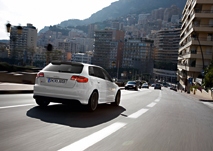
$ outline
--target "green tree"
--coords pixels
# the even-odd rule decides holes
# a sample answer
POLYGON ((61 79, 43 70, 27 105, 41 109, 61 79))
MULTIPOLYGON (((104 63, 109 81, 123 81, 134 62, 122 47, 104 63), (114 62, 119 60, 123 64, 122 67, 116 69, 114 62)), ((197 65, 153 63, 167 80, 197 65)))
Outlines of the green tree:
POLYGON ((205 69, 204 74, 205 72, 204 77, 204 83, 203 83, 206 88, 206 89, 211 88, 213 87, 213 60, 212 60, 208 67, 205 69))

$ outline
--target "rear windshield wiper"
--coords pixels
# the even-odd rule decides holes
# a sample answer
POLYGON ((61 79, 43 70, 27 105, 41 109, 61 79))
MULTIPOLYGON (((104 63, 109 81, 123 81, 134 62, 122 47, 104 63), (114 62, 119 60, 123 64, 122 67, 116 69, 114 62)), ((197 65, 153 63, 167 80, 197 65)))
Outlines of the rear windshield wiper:
POLYGON ((74 72, 68 71, 57 70, 59 71, 57 72, 63 72, 68 73, 72 73, 74 72))

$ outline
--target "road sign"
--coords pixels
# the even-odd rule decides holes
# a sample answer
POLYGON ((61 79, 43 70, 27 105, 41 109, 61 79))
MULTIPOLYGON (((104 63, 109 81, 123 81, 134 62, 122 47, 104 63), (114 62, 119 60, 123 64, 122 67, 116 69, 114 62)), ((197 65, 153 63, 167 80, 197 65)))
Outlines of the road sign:
POLYGON ((204 70, 202 70, 201 73, 202 76, 204 76, 204 70))
POLYGON ((190 84, 193 82, 193 78, 189 78, 188 80, 190 84))

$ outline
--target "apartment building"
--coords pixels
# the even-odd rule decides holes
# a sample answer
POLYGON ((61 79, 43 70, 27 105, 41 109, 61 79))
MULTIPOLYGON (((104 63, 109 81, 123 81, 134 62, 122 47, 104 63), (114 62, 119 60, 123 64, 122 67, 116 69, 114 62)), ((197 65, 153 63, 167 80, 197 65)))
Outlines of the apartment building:
POLYGON ((71 61, 75 62, 79 62, 91 64, 91 55, 89 55, 85 53, 74 53, 76 54, 71 54, 71 61))
POLYGON ((59 43, 58 41, 57 49, 67 52, 76 53, 77 51, 77 44, 73 42, 67 41, 60 41, 59 43))
POLYGON ((92 63, 96 65, 102 66, 102 67, 106 68, 110 68, 122 66, 121 65, 122 54, 124 42, 124 33, 123 31, 115 30, 98 30, 96 31, 95 32, 95 36, 94 51, 92 63), (116 64, 114 67, 114 64, 111 62, 115 62, 116 64))
POLYGON ((17 26, 13 26, 11 29, 10 36, 10 57, 15 57, 17 59, 21 59, 25 57, 26 57, 27 53, 26 52, 30 53, 32 51, 36 51, 37 43, 37 29, 31 24, 27 24, 27 26, 23 26, 22 33, 23 34, 18 34, 17 31, 17 26))
POLYGON ((147 73, 152 74, 153 70, 153 42, 152 40, 144 39, 128 39, 124 44, 124 48, 122 58, 122 68, 133 68, 138 69, 138 70, 140 74, 147 73))
POLYGON ((153 72, 155 79, 156 79, 166 82, 171 82, 176 83, 177 79, 177 73, 176 75, 177 69, 178 57, 178 53, 180 37, 180 33, 181 29, 177 28, 178 29, 173 29, 161 30, 156 33, 155 46, 156 46, 154 52, 154 67, 153 72))
POLYGON ((188 91, 192 83, 189 82, 189 78, 193 78, 193 84, 198 80, 202 79, 202 72, 206 66, 208 66, 210 62, 213 58, 213 0, 187 0, 186 4, 182 13, 183 16, 182 20, 182 24, 180 37, 181 37, 180 43, 178 62, 178 75, 177 79, 180 83, 180 87, 188 91))
POLYGON ((89 39, 90 38, 94 38, 94 33, 96 29, 97 31, 97 25, 95 24, 91 24, 89 25, 88 34, 89 39))

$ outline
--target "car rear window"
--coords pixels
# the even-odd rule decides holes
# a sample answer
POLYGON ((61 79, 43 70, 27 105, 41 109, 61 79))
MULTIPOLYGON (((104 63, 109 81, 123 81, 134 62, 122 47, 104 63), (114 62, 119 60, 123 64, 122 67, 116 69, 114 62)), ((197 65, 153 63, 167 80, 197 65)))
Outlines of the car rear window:
POLYGON ((83 66, 84 65, 78 64, 72 64, 74 65, 70 64, 50 64, 50 65, 45 67, 43 70, 46 71, 60 72, 73 73, 78 73, 78 74, 82 72, 83 66))
POLYGON ((136 84, 136 82, 128 82, 128 84, 136 84))

